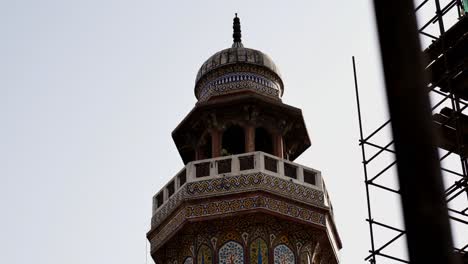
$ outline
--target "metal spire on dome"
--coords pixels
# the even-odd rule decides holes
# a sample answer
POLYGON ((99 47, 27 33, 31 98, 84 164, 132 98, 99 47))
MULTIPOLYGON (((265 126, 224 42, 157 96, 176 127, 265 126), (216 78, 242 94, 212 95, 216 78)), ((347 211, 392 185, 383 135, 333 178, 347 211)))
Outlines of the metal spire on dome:
POLYGON ((243 47, 243 45, 241 41, 241 31, 240 20, 237 16, 237 13, 235 13, 235 17, 233 20, 233 38, 234 42, 232 46, 234 48, 243 47))

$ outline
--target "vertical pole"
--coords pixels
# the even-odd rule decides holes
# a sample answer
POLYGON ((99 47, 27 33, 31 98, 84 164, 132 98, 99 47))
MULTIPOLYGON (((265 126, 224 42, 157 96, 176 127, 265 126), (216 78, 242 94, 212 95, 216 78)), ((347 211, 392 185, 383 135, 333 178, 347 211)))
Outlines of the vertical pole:
POLYGON ((435 144, 435 136, 432 126, 430 105, 423 73, 423 65, 421 59, 421 50, 412 0, 390 1, 374 0, 374 5, 379 36, 389 110, 392 122, 392 129, 395 142, 398 175, 407 237, 409 257, 412 264, 440 263, 453 264, 455 260, 453 254, 452 238, 449 224, 447 208, 443 192, 443 185, 437 151, 435 144))
POLYGON ((443 13, 440 6, 440 2, 439 0, 435 0, 436 11, 437 19, 439 27, 440 35, 441 35, 446 32, 445 31, 443 20, 443 13))
POLYGON ((357 77, 355 59, 353 55, 352 59, 354 79, 356 100, 358 115, 359 126, 360 136, 360 142, 363 162, 363 166, 365 181, 366 193, 367 205, 368 219, 371 243, 371 251, 372 257, 370 261, 372 264, 376 263, 375 258, 375 247, 374 243, 373 224, 373 220, 371 210, 370 196, 369 189, 368 179, 367 166, 367 162, 365 152, 364 138, 362 122, 360 104, 358 85, 357 77))

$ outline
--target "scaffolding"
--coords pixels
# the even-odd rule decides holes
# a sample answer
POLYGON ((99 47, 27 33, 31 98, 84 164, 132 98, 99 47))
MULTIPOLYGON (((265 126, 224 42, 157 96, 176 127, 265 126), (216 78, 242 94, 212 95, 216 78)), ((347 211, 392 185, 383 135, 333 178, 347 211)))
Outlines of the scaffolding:
MULTIPOLYGON (((449 218, 454 231, 461 229, 468 230, 468 96, 468 0, 423 0, 416 6, 415 11, 421 25, 419 32, 424 47, 423 54, 426 60, 425 69, 428 80, 427 86, 432 105, 433 125, 439 136, 438 144, 442 173, 446 187, 445 193, 449 214, 449 218)), ((386 121, 366 135, 364 135, 364 113, 361 109, 355 61, 353 56, 353 66, 357 107, 359 120, 360 136, 359 144, 362 152, 362 158, 367 204, 367 219, 370 237, 370 246, 369 253, 364 259, 370 263, 410 263, 407 256, 401 256, 388 249, 397 243, 404 243, 405 231, 402 227, 395 224, 395 219, 388 220, 388 216, 380 215, 375 205, 378 201, 379 193, 387 193, 397 197, 400 193, 398 187, 390 181, 381 179, 389 176, 397 163, 395 157, 394 142, 389 135, 380 136, 390 127, 391 120, 386 121), (392 234, 382 236, 377 230, 387 230, 392 234), (371 166, 376 171, 371 173, 371 166)), ((454 251, 462 256, 467 264, 468 250, 468 236, 456 238, 454 251)))

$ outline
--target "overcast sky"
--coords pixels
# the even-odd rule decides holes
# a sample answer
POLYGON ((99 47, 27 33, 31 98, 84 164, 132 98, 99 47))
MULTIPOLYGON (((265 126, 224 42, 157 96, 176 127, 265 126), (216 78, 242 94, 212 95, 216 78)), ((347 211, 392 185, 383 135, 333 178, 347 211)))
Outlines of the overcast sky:
MULTIPOLYGON (((342 263, 362 263, 370 245, 366 221, 366 208, 351 62, 352 54, 357 58, 366 133, 386 120, 386 109, 372 4, 366 0, 340 1, 236 1, 82 0, 78 1, 52 0, 0 1, 0 263, 63 264, 146 263, 146 233, 149 229, 152 196, 184 166, 171 137, 171 132, 196 103, 193 91, 195 76, 202 63, 216 51, 232 46, 232 19, 236 11, 241 19, 243 46, 260 50, 270 55, 282 72, 285 89, 283 102, 302 109, 312 143, 312 147, 297 159, 298 163, 321 170, 333 201, 337 226, 343 242, 342 263)), ((400 225, 395 197, 385 197, 378 213, 393 217, 394 225, 400 225)), ((394 252, 404 255, 401 244, 394 252)))

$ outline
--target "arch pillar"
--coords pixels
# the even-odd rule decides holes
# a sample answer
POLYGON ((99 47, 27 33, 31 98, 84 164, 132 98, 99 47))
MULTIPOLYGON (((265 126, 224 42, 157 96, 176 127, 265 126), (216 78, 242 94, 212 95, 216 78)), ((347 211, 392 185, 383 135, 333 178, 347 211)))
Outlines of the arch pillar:
POLYGON ((212 158, 220 157, 221 155, 221 131, 218 129, 213 129, 209 132, 211 133, 212 147, 212 158))
POLYGON ((273 137, 273 149, 274 155, 282 159, 283 159, 283 141, 282 134, 278 133, 274 133, 272 137, 273 137))
POLYGON ((253 124, 247 124, 245 127, 245 152, 251 152, 255 151, 255 128, 253 124))

